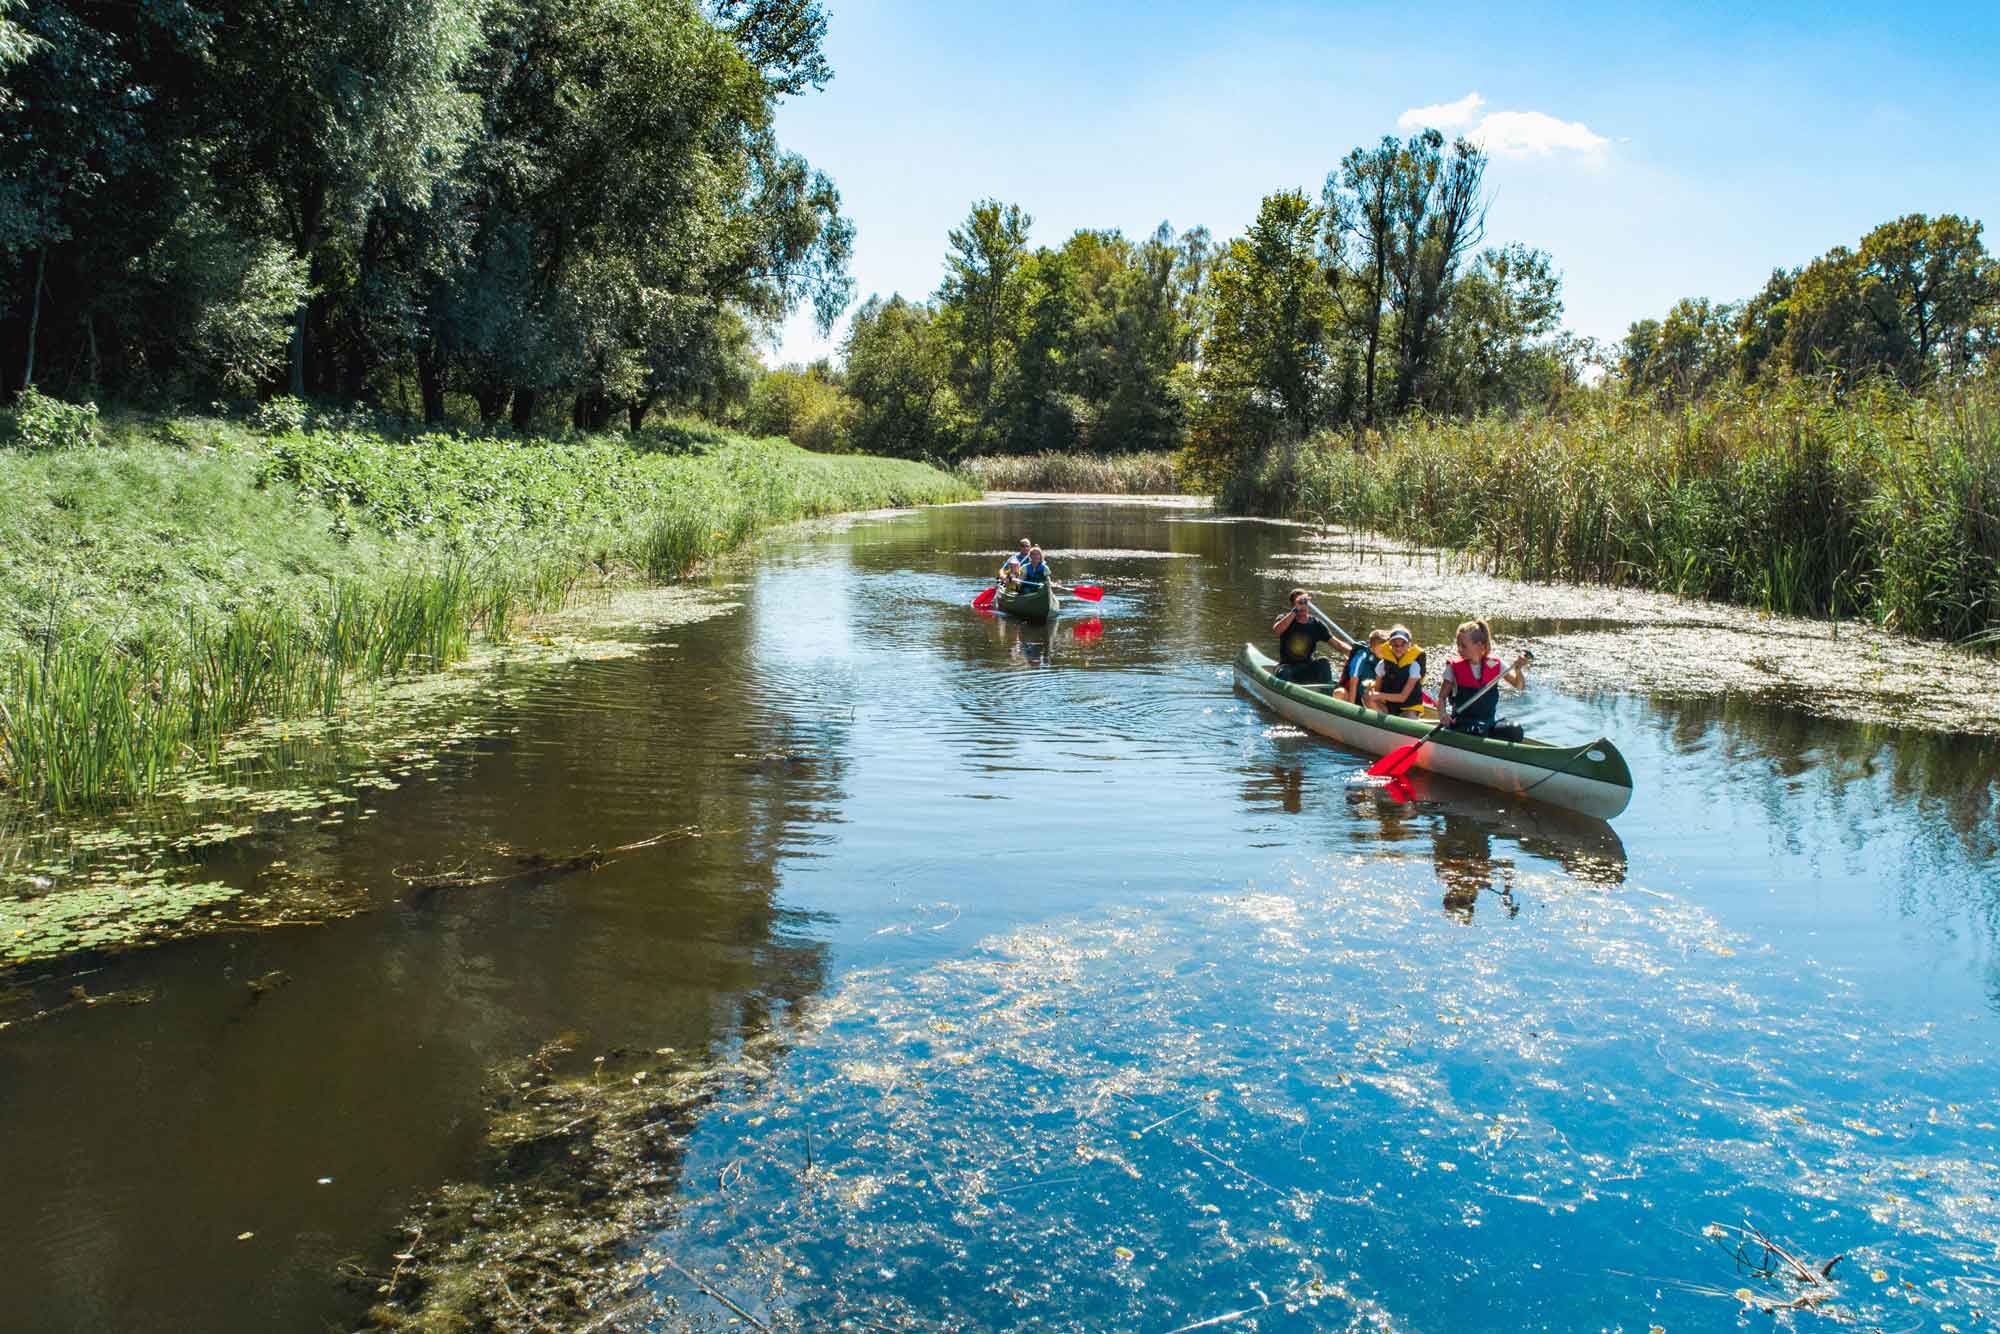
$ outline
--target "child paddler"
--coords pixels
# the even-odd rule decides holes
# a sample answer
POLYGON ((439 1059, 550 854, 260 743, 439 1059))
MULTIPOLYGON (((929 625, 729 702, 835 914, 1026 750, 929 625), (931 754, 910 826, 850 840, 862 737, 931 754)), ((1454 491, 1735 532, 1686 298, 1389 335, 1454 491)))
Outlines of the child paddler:
POLYGON ((1042 548, 1031 544, 1025 559, 1009 576, 1009 582, 1019 591, 1033 591, 1045 584, 1053 591, 1060 594, 1072 594, 1074 589, 1055 581, 1042 548))
POLYGON ((1336 635, 1311 609, 1311 593, 1295 587, 1288 595, 1288 610, 1273 624, 1273 633, 1278 636, 1278 665, 1273 674, 1281 681, 1311 685, 1330 685, 1334 682, 1333 662, 1315 655, 1320 643, 1335 643, 1343 653, 1351 653, 1354 647, 1336 635))
POLYGON ((1414 643, 1409 629, 1401 624, 1391 627, 1385 651, 1379 654, 1375 687, 1365 693, 1365 706, 1393 715, 1400 715, 1421 708, 1421 693, 1426 657, 1425 651, 1414 643))
POLYGON ((1532 654, 1523 650, 1508 667, 1492 651, 1490 627, 1482 618, 1460 624, 1455 635, 1455 655, 1448 661, 1443 706, 1447 713, 1451 730, 1515 742, 1523 738, 1523 728, 1497 717, 1498 688, 1478 693, 1498 679, 1517 689, 1525 688, 1524 672, 1532 660, 1532 654))
POLYGON ((1366 645, 1353 647, 1347 657, 1335 696, 1349 703, 1359 703, 1368 684, 1373 681, 1379 668, 1378 664, 1388 640, 1388 632, 1377 627, 1369 632, 1366 645))

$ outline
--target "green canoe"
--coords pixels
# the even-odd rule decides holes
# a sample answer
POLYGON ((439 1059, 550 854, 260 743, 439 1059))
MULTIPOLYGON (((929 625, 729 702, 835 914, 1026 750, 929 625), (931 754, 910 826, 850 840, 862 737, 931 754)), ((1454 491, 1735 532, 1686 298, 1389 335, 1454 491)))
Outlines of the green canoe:
POLYGON ((1044 623, 1059 610, 1060 601, 1046 583, 1025 587, 1019 592, 1002 591, 995 600, 996 609, 1031 623, 1044 623))
MULTIPOLYGON (((1414 767, 1609 820, 1624 812, 1632 796, 1633 778, 1623 757, 1607 738, 1568 748, 1530 739, 1508 742, 1442 730, 1417 753, 1414 767)), ((1236 685, 1290 722, 1365 752, 1380 756, 1429 734, 1436 720, 1393 716, 1336 699, 1327 692, 1279 681, 1272 673, 1274 661, 1247 643, 1235 663, 1236 685)))

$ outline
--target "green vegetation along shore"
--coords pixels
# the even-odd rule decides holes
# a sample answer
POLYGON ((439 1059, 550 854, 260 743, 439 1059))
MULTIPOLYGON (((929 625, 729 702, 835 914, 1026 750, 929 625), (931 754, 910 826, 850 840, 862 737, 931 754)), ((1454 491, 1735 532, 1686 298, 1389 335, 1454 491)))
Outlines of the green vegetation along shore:
POLYGON ((1450 421, 1409 418, 1378 434, 1317 436, 1299 445, 1272 447, 1224 488, 1221 503, 1233 510, 1307 518, 1463 550, 1492 573, 1518 578, 1640 586, 1793 614, 1867 619, 1900 633, 1992 644, 2000 617, 2000 385, 1979 383, 1916 395, 1885 385, 1841 396, 1800 384, 1780 393, 1719 394, 1677 407, 1586 394, 1549 413, 1450 421))
POLYGON ((1176 455, 1169 451, 1149 451, 1140 453, 1104 455, 1051 452, 1022 455, 982 455, 963 460, 956 467, 957 472, 982 491, 1015 491, 1078 494, 1159 495, 1189 493, 1180 480, 1176 455))
POLYGON ((100 426, 75 418, 22 444, 23 412, 0 428, 18 443, 0 450, 0 786, 59 811, 141 798, 187 761, 212 757, 223 736, 252 718, 330 711, 351 682, 443 666, 464 656, 475 634, 503 635, 517 612, 556 606, 584 583, 621 575, 668 581, 767 526, 841 511, 963 499, 974 493, 961 481, 917 462, 812 455, 781 441, 753 440, 697 424, 665 423, 633 437, 545 441, 427 435, 401 440, 337 421, 308 430, 281 411, 264 415, 266 430, 210 419, 136 418, 100 426))

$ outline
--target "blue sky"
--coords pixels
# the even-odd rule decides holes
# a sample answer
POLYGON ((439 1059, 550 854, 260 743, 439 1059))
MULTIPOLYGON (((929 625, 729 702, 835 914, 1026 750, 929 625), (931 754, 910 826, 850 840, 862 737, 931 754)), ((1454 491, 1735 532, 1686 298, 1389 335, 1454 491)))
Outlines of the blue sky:
MULTIPOLYGON (((833 83, 781 108, 780 139, 834 177, 859 231, 853 270, 859 293, 927 295, 939 284, 947 232, 981 196, 1018 202, 1034 216, 1033 241, 1053 245, 1078 227, 1111 227, 1142 236, 1160 222, 1208 226, 1219 239, 1240 233, 1267 192, 1295 186, 1315 192, 1345 151, 1428 118, 1490 144, 1488 243, 1518 240, 1549 250, 1564 273, 1567 324, 1606 339, 1687 294, 1734 299, 1755 291, 1773 266, 1798 264, 1900 213, 1953 211, 2000 225, 2000 139, 1991 128, 2000 97, 2000 3, 1774 3, 1603 5, 1050 3, 918 4, 903 0, 828 0, 833 83)), ((787 325, 774 360, 803 360, 833 350, 802 314, 787 325)))

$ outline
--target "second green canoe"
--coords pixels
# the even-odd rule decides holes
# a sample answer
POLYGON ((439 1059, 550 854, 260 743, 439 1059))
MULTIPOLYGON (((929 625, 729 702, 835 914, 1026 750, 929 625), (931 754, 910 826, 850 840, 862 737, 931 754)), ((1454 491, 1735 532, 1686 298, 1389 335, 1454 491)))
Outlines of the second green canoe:
POLYGON ((996 597, 995 609, 1031 623, 1044 623, 1059 610, 1060 601, 1045 582, 1014 592, 1003 591, 996 597))

